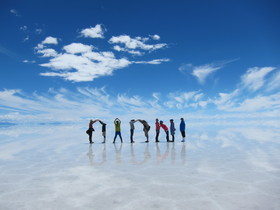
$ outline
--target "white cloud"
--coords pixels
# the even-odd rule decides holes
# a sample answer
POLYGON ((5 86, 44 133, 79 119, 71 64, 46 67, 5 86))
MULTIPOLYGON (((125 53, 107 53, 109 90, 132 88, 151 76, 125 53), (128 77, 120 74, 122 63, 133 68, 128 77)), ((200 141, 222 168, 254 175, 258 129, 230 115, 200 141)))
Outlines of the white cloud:
POLYGON ((226 64, 239 60, 239 58, 237 59, 227 60, 223 61, 215 62, 208 64, 198 66, 194 66, 191 64, 184 64, 179 67, 179 71, 180 71, 183 73, 187 73, 193 75, 197 79, 200 84, 204 84, 206 80, 209 76, 210 75, 219 70, 223 68, 226 64))
POLYGON ((26 63, 36 63, 34 60, 30 61, 31 60, 24 60, 21 62, 26 63))
POLYGON ((23 41, 25 42, 29 40, 29 39, 30 38, 28 34, 24 39, 23 41))
POLYGON ((204 100, 203 101, 204 95, 204 94, 199 91, 192 91, 188 92, 181 92, 169 93, 168 96, 169 100, 164 103, 168 108, 176 108, 181 109, 189 107, 195 107, 193 108, 202 107, 202 108, 206 107, 209 102, 210 101, 204 100))
POLYGON ((120 68, 124 68, 131 64, 131 62, 124 58, 116 59, 112 53, 100 52, 102 53, 91 52, 84 55, 64 54, 60 54, 50 60, 49 63, 42 64, 40 66, 49 67, 55 70, 61 70, 57 73, 49 72, 40 74, 46 76, 59 76, 71 81, 79 82, 84 81, 91 81, 98 77, 108 75, 112 75, 113 71, 120 68), (75 70, 74 72, 71 70, 75 70))
MULTIPOLYGON (((40 64, 40 66, 46 67, 51 69, 51 71, 39 74, 43 76, 56 76, 64 78, 66 80, 77 82, 88 81, 92 81, 96 78, 108 75, 112 75, 115 70, 127 67, 132 64, 159 64, 170 61, 166 58, 162 59, 156 59, 148 61, 131 61, 125 57, 116 58, 113 52, 105 51, 99 51, 98 48, 80 43, 72 43, 63 47, 62 48, 62 52, 58 52, 55 50, 45 46, 51 44, 58 44, 58 39, 54 37, 49 36, 35 47, 36 54, 42 54, 42 57, 50 57, 50 60, 44 63, 40 64)), ((124 48, 118 45, 114 45, 114 50, 127 52, 133 55, 142 55, 141 48, 150 51, 161 48, 167 44, 148 45, 144 43, 151 38, 147 38, 137 37, 132 40, 129 36, 117 37, 111 38, 109 42, 123 42, 120 40, 128 38, 130 43, 126 43, 124 48), (135 48, 133 46, 136 42, 135 48), (136 48, 141 49, 139 50, 134 49, 136 48)), ((101 25, 97 25, 93 28, 85 29, 81 32, 84 37, 103 37, 103 32, 101 25)), ((158 38, 157 34, 154 38, 158 38)))
POLYGON ((135 61, 132 63, 141 64, 155 64, 153 65, 161 64, 163 62, 168 62, 171 60, 169 59, 153 59, 155 60, 147 61, 135 61))
POLYGON ((92 27, 84 29, 79 33, 81 33, 83 37, 96 38, 104 38, 104 30, 103 30, 101 25, 99 24, 98 24, 94 27, 92 27))
POLYGON ((142 102, 142 101, 140 97, 138 96, 127 97, 126 95, 118 95, 117 100, 117 102, 123 105, 129 105, 138 106, 142 106, 146 103, 142 102))
POLYGON ((43 33, 43 29, 37 28, 36 30, 35 28, 35 33, 38 34, 42 34, 43 33))
POLYGON ((89 45, 85 45, 81 43, 74 43, 67 45, 62 48, 68 53, 73 54, 82 53, 91 52, 93 48, 93 46, 89 45))
POLYGON ((192 75, 196 77, 201 84, 203 84, 208 76, 218 70, 222 68, 221 66, 215 66, 211 64, 206 64, 206 65, 194 67, 192 74, 192 75))
POLYGON ((253 67, 255 68, 249 68, 246 73, 241 78, 241 83, 243 87, 248 89, 252 91, 255 91, 261 88, 264 84, 265 76, 276 69, 275 67, 261 67, 263 68, 257 67, 253 67))
POLYGON ((26 25, 23 26, 22 27, 21 25, 20 30, 24 31, 28 31, 26 30, 28 29, 26 25))
POLYGON ((155 40, 159 40, 160 38, 160 36, 155 34, 155 35, 150 36, 155 40))
POLYGON ((57 45, 58 43, 58 42, 57 38, 50 36, 48 37, 46 37, 45 40, 42 41, 42 43, 43 45, 48 44, 52 44, 57 45))
POLYGON ((116 45, 112 48, 115 50, 119 52, 122 52, 120 51, 131 53, 129 54, 140 56, 144 54, 139 51, 134 50, 130 50, 125 48, 120 47, 119 45, 116 45))
POLYGON ((280 94, 278 93, 276 94, 265 96, 258 96, 248 99, 245 100, 237 106, 232 108, 232 111, 240 111, 244 112, 248 111, 252 112, 256 111, 260 111, 278 109, 280 108, 280 94))
POLYGON ((20 16, 17 10, 13 9, 11 9, 10 12, 11 13, 15 15, 16 16, 20 16))
POLYGON ((38 54, 42 54, 42 57, 53 57, 57 56, 57 52, 53 49, 41 49, 37 51, 38 54))
POLYGON ((272 90, 276 90, 274 89, 280 88, 280 71, 276 72, 278 73, 275 73, 270 81, 267 85, 267 90, 271 91, 272 90))
POLYGON ((121 35, 119 36, 113 36, 109 41, 110 44, 123 44, 126 50, 127 49, 131 49, 136 50, 134 49, 139 49, 147 51, 152 51, 157 50, 163 48, 167 46, 168 45, 164 43, 152 45, 150 44, 148 44, 144 43, 150 39, 148 38, 140 38, 142 37, 131 38, 130 36, 126 35, 121 35))

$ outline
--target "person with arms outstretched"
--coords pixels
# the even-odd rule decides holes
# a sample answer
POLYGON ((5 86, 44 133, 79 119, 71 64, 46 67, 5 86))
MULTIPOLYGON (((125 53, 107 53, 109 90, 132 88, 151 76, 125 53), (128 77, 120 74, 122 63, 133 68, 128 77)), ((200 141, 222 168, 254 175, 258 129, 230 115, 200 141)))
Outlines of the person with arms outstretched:
POLYGON ((156 130, 156 133, 155 142, 159 142, 158 138, 159 136, 160 130, 160 126, 158 118, 156 118, 155 126, 156 130))
POLYGON ((181 142, 185 142, 185 123, 184 118, 181 118, 180 129, 181 134, 183 139, 182 140, 181 142))
POLYGON ((92 132, 94 131, 93 124, 98 120, 90 120, 89 125, 89 127, 87 131, 86 132, 89 136, 89 142, 90 144, 94 143, 92 140, 92 132))
POLYGON ((145 134, 146 138, 146 141, 144 142, 148 143, 149 142, 149 138, 148 133, 150 129, 150 127, 148 123, 146 122, 148 121, 138 119, 137 121, 138 121, 143 124, 143 130, 145 134))
POLYGON ((172 119, 170 119, 170 131, 172 138, 171 142, 174 142, 175 138, 175 132, 176 128, 175 127, 174 120, 172 119))
POLYGON ((164 129, 162 130, 164 130, 166 134, 166 139, 168 143, 169 141, 169 133, 168 128, 164 123, 163 125, 163 121, 160 121, 160 127, 164 129))
POLYGON ((115 143, 115 141, 118 134, 120 138, 121 139, 121 143, 123 143, 121 135, 121 126, 120 128, 121 123, 120 119, 116 118, 114 121, 115 127, 115 135, 113 143, 115 143))

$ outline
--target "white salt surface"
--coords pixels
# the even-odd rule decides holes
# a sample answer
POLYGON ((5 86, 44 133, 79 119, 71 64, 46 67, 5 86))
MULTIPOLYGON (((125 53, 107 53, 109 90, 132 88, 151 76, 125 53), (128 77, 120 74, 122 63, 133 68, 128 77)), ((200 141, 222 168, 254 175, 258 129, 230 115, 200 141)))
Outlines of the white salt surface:
POLYGON ((124 136, 124 144, 120 143, 118 138, 116 144, 112 144, 113 131, 108 129, 108 140, 106 144, 101 144, 101 133, 99 127, 94 134, 94 144, 89 145, 85 131, 85 127, 81 128, 76 126, 56 126, 22 127, 14 126, 0 129, 0 209, 6 210, 25 209, 98 209, 144 210, 153 209, 231 210, 280 210, 280 133, 278 129, 266 128, 197 128, 188 132, 187 141, 183 144, 177 131, 176 143, 165 143, 163 131, 160 138, 161 142, 157 144, 153 141, 153 135, 149 144, 141 143, 145 140, 142 130, 135 132, 135 144, 129 144, 128 133, 123 132, 124 136))

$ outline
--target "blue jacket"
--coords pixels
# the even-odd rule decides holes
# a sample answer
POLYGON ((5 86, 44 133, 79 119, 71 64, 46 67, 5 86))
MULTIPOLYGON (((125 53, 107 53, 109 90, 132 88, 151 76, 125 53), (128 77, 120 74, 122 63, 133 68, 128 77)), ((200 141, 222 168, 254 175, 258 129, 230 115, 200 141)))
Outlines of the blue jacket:
POLYGON ((185 131, 185 124, 184 120, 181 120, 180 127, 180 131, 185 131))

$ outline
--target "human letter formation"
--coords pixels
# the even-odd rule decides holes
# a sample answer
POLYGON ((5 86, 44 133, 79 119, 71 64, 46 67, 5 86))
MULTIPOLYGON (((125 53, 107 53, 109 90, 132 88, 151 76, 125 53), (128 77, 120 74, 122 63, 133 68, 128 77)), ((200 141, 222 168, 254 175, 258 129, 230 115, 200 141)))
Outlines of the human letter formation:
MULTIPOLYGON (((161 129, 165 132, 166 136, 166 141, 169 142, 174 142, 175 140, 175 130, 176 132, 175 124, 173 119, 170 119, 170 125, 169 129, 168 126, 162 121, 157 120, 159 119, 155 119, 155 132, 156 130, 155 142, 159 142, 158 138, 161 129), (169 135, 169 131, 172 138, 170 140, 169 135)), ((130 142, 134 144, 134 140, 133 137, 135 128, 134 124, 137 122, 141 123, 143 125, 143 129, 146 140, 145 142, 148 143, 149 141, 149 136, 150 126, 147 121, 139 119, 135 120, 133 119, 129 122, 130 128, 130 142)), ((102 144, 106 142, 106 126, 107 124, 102 121, 98 119, 94 120, 90 120, 89 125, 89 127, 86 132, 88 134, 89 138, 89 143, 94 143, 92 140, 92 132, 94 131, 93 124, 97 122, 99 122, 102 126, 102 132, 103 140, 102 144)), ((122 144, 123 140, 121 134, 121 121, 118 117, 114 120, 115 130, 115 134, 113 142, 114 144, 118 135, 122 144)), ((186 129, 184 118, 180 118, 180 124, 179 128, 182 136, 182 141, 180 142, 185 142, 185 127, 186 129)))

